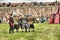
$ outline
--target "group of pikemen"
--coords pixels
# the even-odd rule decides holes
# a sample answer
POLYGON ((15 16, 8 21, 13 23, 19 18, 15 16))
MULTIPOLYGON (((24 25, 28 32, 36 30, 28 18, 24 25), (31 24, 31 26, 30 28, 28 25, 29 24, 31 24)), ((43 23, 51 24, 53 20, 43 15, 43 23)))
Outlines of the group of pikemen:
POLYGON ((21 31, 24 32, 25 31, 26 32, 30 32, 30 31, 34 32, 35 31, 34 28, 34 17, 32 16, 23 16, 25 17, 15 16, 13 17, 11 13, 9 19, 9 24, 10 28, 9 29, 9 33, 14 33, 14 29, 16 29, 16 32, 18 32, 20 27, 21 29, 21 31))

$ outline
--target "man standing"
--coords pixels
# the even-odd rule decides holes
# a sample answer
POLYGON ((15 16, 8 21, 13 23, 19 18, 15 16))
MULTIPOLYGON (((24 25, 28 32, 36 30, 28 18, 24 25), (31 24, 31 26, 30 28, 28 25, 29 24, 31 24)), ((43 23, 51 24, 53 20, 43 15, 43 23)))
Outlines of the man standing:
POLYGON ((22 18, 20 17, 18 17, 18 26, 21 27, 22 30, 22 18))
POLYGON ((17 33, 19 28, 18 23, 18 17, 16 15, 14 18, 14 30, 15 28, 17 33))
POLYGON ((29 28, 30 30, 30 26, 29 26, 27 17, 23 18, 22 19, 22 33, 24 28, 25 28, 25 32, 28 32, 26 31, 30 32, 29 28))
POLYGON ((34 29, 34 19, 31 15, 28 20, 28 24, 30 25, 30 28, 32 28, 32 32, 36 31, 34 29))
POLYGON ((14 31, 14 20, 12 14, 10 14, 9 20, 9 24, 10 28, 9 29, 9 33, 13 33, 14 31))

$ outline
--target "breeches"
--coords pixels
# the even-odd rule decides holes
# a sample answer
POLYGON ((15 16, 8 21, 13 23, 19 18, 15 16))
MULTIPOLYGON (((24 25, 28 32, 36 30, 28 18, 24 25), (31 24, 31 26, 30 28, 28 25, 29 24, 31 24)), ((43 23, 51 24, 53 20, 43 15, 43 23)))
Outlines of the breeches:
POLYGON ((28 24, 22 24, 22 26, 23 30, 25 28, 29 29, 30 27, 30 25, 28 24))

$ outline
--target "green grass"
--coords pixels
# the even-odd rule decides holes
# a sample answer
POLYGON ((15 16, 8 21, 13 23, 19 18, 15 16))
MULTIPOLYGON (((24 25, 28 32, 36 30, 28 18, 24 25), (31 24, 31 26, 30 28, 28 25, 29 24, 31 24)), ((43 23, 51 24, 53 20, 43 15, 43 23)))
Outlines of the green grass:
POLYGON ((35 23, 35 32, 21 32, 21 30, 18 31, 20 32, 16 32, 11 34, 7 33, 9 32, 9 25, 7 24, 0 24, 0 40, 60 40, 60 24, 54 24, 42 23, 35 23))

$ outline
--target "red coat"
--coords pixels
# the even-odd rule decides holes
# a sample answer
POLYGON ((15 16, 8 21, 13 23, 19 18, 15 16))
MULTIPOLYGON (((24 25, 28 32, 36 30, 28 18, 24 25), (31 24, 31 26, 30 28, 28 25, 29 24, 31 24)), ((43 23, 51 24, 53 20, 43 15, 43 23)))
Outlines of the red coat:
POLYGON ((59 24, 59 14, 56 14, 54 22, 55 24, 59 24))
POLYGON ((12 28, 14 25, 14 23, 13 22, 9 22, 9 24, 12 28))
POLYGON ((53 22, 53 16, 52 14, 49 20, 49 24, 52 24, 53 22))

